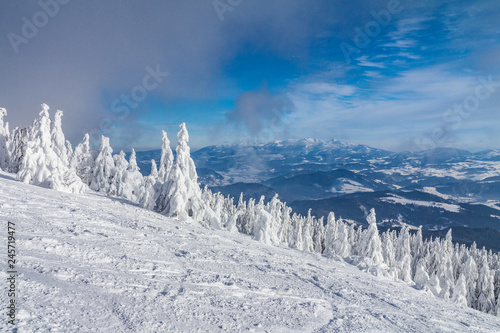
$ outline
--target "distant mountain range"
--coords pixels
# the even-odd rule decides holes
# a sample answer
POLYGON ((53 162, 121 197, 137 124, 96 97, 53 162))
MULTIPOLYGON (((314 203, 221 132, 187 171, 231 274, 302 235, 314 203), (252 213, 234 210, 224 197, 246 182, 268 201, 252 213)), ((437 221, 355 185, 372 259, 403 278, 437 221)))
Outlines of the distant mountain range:
MULTIPOLYGON (((210 146, 191 153, 198 170, 200 183, 224 194, 238 198, 241 192, 245 198, 259 199, 262 194, 269 200, 276 193, 296 211, 305 215, 311 207, 313 215, 323 216, 332 210, 339 216, 360 224, 366 223, 365 218, 370 208, 375 207, 380 227, 396 227, 406 224, 414 226, 422 225, 429 235, 451 227, 474 228, 474 234, 490 233, 477 239, 490 239, 489 245, 500 242, 500 150, 487 150, 474 153, 465 150, 449 148, 437 148, 425 151, 396 153, 363 145, 344 143, 337 140, 326 141, 309 139, 279 141, 261 145, 241 144, 210 146)), ((137 152, 138 163, 145 175, 150 172, 150 160, 154 159, 159 162, 160 150, 137 152)), ((461 229, 462 236, 468 234, 461 229)))

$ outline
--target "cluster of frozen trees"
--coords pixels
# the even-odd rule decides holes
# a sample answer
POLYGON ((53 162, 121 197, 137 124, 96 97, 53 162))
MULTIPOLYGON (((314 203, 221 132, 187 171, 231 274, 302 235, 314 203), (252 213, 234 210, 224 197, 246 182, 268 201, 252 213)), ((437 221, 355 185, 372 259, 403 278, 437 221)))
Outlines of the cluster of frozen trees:
POLYGON ((128 161, 123 150, 118 154, 114 154, 108 138, 102 136, 99 151, 92 150, 89 143, 89 134, 85 135, 82 142, 73 149, 70 142, 66 140, 62 128, 63 111, 57 110, 52 120, 49 114, 49 107, 42 103, 42 112, 29 128, 17 128, 10 133, 8 124, 3 122, 7 113, 5 109, 0 109, 0 169, 17 174, 17 178, 23 182, 53 189, 74 193, 84 193, 90 189, 111 196, 121 197, 139 204, 148 209, 155 210, 163 214, 185 220, 189 218, 207 222, 210 226, 219 227, 218 218, 212 210, 202 199, 202 191, 199 187, 195 165, 190 156, 189 137, 185 124, 181 123, 178 135, 175 161, 166 132, 162 131, 162 152, 159 169, 153 160, 151 174, 145 177, 140 173, 133 148, 128 161))
POLYGON ((464 245, 452 244, 451 229, 443 240, 439 238, 423 240, 421 228, 412 233, 406 225, 398 232, 391 230, 382 233, 378 231, 374 208, 367 217, 368 227, 365 228, 344 222, 341 218, 336 219, 333 213, 329 214, 325 224, 323 218, 317 219, 309 213, 306 217, 295 213, 275 196, 270 202, 264 204, 264 196, 257 203, 252 198, 247 202, 243 201, 241 195, 237 205, 233 205, 232 199, 204 189, 204 198, 220 218, 222 228, 251 235, 257 240, 271 244, 279 244, 305 251, 320 253, 329 257, 341 258, 373 274, 385 276, 395 280, 403 281, 441 298, 491 314, 500 316, 500 255, 484 249, 477 249, 475 243, 469 249, 464 245))
POLYGON ((267 244, 282 245, 335 258, 341 258, 373 274, 385 276, 408 283, 444 299, 488 313, 500 316, 500 254, 476 248, 475 244, 469 248, 452 243, 450 231, 444 239, 423 240, 421 229, 413 233, 405 226, 399 231, 378 232, 374 209, 367 217, 368 229, 347 223, 330 213, 326 222, 311 215, 303 216, 296 213, 276 196, 266 204, 263 197, 257 202, 253 199, 244 202, 242 195, 236 205, 232 199, 199 187, 195 165, 190 156, 189 138, 185 123, 181 124, 177 137, 177 145, 175 159, 166 132, 162 132, 162 147, 159 167, 153 159, 150 176, 143 176, 139 170, 134 149, 127 162, 124 151, 114 155, 108 138, 102 136, 99 151, 91 150, 88 133, 74 150, 64 136, 61 125, 62 112, 57 110, 53 122, 49 117, 48 108, 44 103, 39 117, 29 129, 16 128, 12 133, 2 119, 6 114, 5 109, 0 109, 0 169, 17 174, 19 181, 74 193, 83 193, 89 189, 113 196, 121 197, 137 203, 145 208, 184 220, 193 219, 213 228, 243 233, 267 244))

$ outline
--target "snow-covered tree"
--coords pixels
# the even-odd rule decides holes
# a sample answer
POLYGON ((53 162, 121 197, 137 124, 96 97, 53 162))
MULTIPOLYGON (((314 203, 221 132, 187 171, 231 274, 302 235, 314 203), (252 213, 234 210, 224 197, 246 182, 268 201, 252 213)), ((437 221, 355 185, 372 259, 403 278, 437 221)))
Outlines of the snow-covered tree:
POLYGON ((279 240, 278 236, 277 231, 274 227, 275 223, 273 216, 263 208, 262 201, 255 207, 257 208, 256 217, 255 221, 253 225, 253 238, 263 243, 268 244, 279 244, 279 240))
POLYGON ((335 253, 334 248, 334 242, 337 237, 337 227, 335 219, 335 215, 333 212, 330 212, 327 218, 327 222, 325 230, 325 246, 324 253, 325 255, 330 257, 331 256, 335 253))
POLYGON ((146 209, 153 210, 155 206, 155 185, 157 181, 158 177, 158 172, 156 162, 153 160, 151 160, 151 170, 150 175, 144 178, 144 189, 140 198, 140 205, 146 209))
POLYGON ((375 210, 373 207, 366 219, 369 225, 368 229, 364 233, 361 238, 360 247, 361 252, 360 255, 370 258, 375 265, 381 264, 383 262, 382 247, 380 238, 376 222, 376 217, 375 210))
POLYGON ((30 129, 29 138, 26 144, 18 174, 18 179, 24 182, 40 186, 73 193, 82 193, 86 191, 86 186, 76 174, 74 170, 68 167, 67 161, 64 161, 55 153, 51 139, 51 122, 48 112, 49 108, 46 104, 42 104, 42 110, 39 116, 30 129))
POLYGON ((143 177, 139 170, 136 160, 136 154, 134 149, 132 149, 129 159, 128 166, 124 172, 120 180, 120 185, 118 188, 118 196, 122 197, 135 202, 139 202, 143 194, 144 194, 143 183, 144 182, 143 177))
POLYGON ((8 123, 4 123, 4 118, 7 114, 6 109, 0 107, 0 169, 4 170, 8 170, 10 163, 10 153, 8 148, 9 136, 9 130, 8 123))
POLYGON ((292 216, 292 228, 289 239, 289 243, 292 248, 297 248, 295 249, 303 250, 304 248, 303 233, 303 219, 298 215, 294 213, 292 216))
POLYGON ((475 307, 476 299, 477 297, 476 292, 476 288, 478 276, 478 272, 477 265, 472 255, 468 255, 462 271, 466 280, 467 294, 467 305, 470 307, 475 307))
POLYGON ((389 268, 395 267, 395 248, 391 232, 388 231, 383 233, 381 238, 382 246, 382 254, 385 262, 389 268))
POLYGON ((308 215, 303 221, 302 229, 303 233, 303 248, 302 250, 309 252, 314 252, 314 246, 312 234, 313 230, 313 219, 311 215, 311 209, 308 210, 308 215))
POLYGON ((51 132, 52 147, 57 156, 58 156, 64 165, 67 166, 69 163, 69 158, 66 140, 62 128, 62 121, 63 111, 57 110, 54 116, 54 120, 51 132))
POLYGON ((494 314, 495 310, 494 288, 493 281, 493 277, 490 271, 488 263, 488 259, 486 255, 483 255, 479 272, 477 284, 476 289, 477 301, 476 305, 476 309, 486 313, 494 314))
POLYGON ((162 130, 162 138, 161 153, 160 166, 158 174, 159 180, 162 182, 166 182, 171 171, 173 166, 174 160, 173 152, 170 147, 170 142, 166 132, 162 130))
POLYGON ((25 154, 25 151, 27 147, 27 143, 29 140, 29 135, 30 133, 29 128, 23 128, 19 127, 15 129, 10 137, 9 144, 8 146, 10 159, 9 167, 8 171, 17 174, 21 166, 22 160, 25 154))
POLYGON ((92 152, 90 148, 89 139, 89 134, 87 133, 84 137, 82 143, 76 146, 72 155, 70 166, 71 168, 75 169, 76 173, 82 180, 85 184, 90 185, 92 180, 92 174, 94 166, 94 158, 92 152))
POLYGON ((410 238, 408 228, 404 225, 400 232, 398 239, 396 250, 396 258, 398 269, 398 278, 405 282, 411 282, 411 257, 410 238))
MULTIPOLYGON (((160 202, 157 201, 157 206, 163 214, 177 217, 184 220, 190 217, 194 218, 204 215, 206 209, 201 201, 201 190, 197 182, 197 175, 195 165, 190 156, 190 149, 188 145, 189 137, 185 123, 181 123, 177 138, 176 158, 171 171, 168 174, 167 180, 161 188, 160 202)), ((162 165, 159 169, 162 170, 162 165)))
POLYGON ((463 274, 460 274, 460 276, 455 285, 453 289, 453 293, 452 300, 455 303, 465 307, 467 306, 467 291, 466 280, 463 274))
POLYGON ((411 266, 412 278, 414 277, 416 271, 416 267, 420 260, 422 255, 423 247, 422 226, 420 226, 417 232, 413 238, 412 236, 411 243, 412 262, 411 266))
POLYGON ((334 247, 335 253, 341 257, 348 257, 351 253, 351 245, 349 241, 349 227, 344 223, 343 223, 341 219, 338 224, 339 225, 338 230, 338 237, 335 239, 334 243, 334 247))
POLYGON ((117 195, 117 189, 113 179, 115 172, 115 165, 114 160, 112 156, 113 151, 109 144, 109 138, 104 136, 101 137, 100 149, 95 161, 94 166, 90 188, 95 191, 106 193, 110 195, 117 195))

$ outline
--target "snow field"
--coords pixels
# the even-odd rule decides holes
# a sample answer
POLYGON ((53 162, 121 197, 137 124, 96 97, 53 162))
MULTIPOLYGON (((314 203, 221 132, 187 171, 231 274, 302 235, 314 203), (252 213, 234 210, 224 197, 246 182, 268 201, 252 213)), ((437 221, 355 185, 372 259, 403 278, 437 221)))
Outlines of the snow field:
MULTIPOLYGON (((0 173, 0 214, 2 223, 15 222, 18 248, 18 323, 19 332, 241 332, 500 332, 500 318, 470 309, 461 307, 416 290, 405 284, 369 275, 348 264, 319 255, 260 243, 245 235, 204 228, 196 222, 181 222, 138 207, 123 200, 94 194, 79 195, 57 192, 16 182, 7 173, 0 173)), ((7 323, 3 319, 0 330, 8 331, 7 323)), ((1 293, 0 301, 6 305, 6 293, 1 293)), ((6 263, 6 256, 3 250, 1 260, 6 263)), ((6 231, 0 236, 5 244, 6 231)))

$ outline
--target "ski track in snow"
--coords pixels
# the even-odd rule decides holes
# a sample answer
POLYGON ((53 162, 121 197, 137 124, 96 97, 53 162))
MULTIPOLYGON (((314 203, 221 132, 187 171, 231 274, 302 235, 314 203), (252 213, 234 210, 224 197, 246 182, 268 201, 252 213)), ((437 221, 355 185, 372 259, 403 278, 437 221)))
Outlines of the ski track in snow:
MULTIPOLYGON (((5 227, 8 221, 15 222, 18 269, 18 332, 224 332, 500 332, 500 319, 471 309, 458 307, 401 283, 369 275, 348 264, 315 254, 261 244, 244 235, 207 229, 194 222, 179 222, 120 200, 95 194, 71 195, 24 184, 12 180, 10 174, 0 173, 0 216, 5 227)), ((6 332, 10 329, 4 318, 1 322, 0 330, 6 332)), ((5 288, 0 297, 1 304, 8 304, 5 288)), ((1 233, 2 244, 6 244, 6 226, 1 233)), ((2 251, 1 262, 6 263, 6 251, 2 251)), ((3 268, 0 276, 5 282, 6 274, 3 268)))

